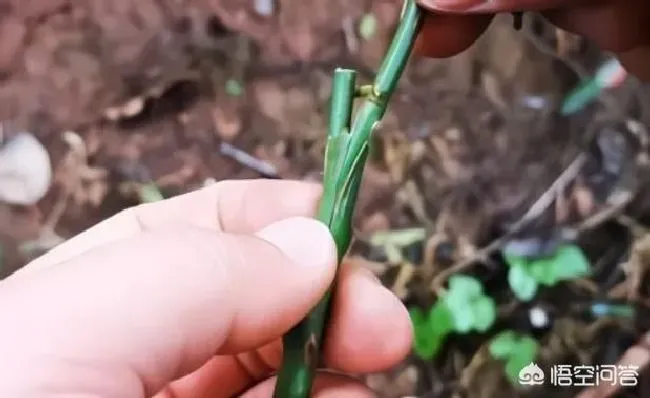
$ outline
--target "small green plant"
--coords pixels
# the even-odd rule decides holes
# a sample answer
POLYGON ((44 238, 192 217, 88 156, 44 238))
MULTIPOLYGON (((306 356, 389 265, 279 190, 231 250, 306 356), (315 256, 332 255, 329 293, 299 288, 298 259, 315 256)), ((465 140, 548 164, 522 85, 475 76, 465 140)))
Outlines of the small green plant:
POLYGON ((517 386, 520 370, 535 360, 539 348, 538 343, 534 338, 526 335, 519 335, 511 330, 507 330, 500 333, 493 338, 489 345, 490 354, 496 359, 501 360, 505 362, 505 373, 511 383, 517 386))
POLYGON ((560 247, 553 256, 543 258, 531 259, 525 257, 510 255, 505 253, 504 257, 510 267, 508 275, 508 282, 516 297, 523 301, 529 301, 534 297, 537 292, 539 285, 548 286, 553 286, 560 282, 578 278, 588 275, 590 267, 589 262, 583 252, 578 246, 566 244, 560 247))
POLYGON ((368 13, 363 16, 359 24, 359 33, 362 38, 367 41, 371 39, 375 35, 377 28, 377 19, 372 13, 368 13))
POLYGON ((425 360, 431 360, 437 355, 448 334, 453 331, 453 322, 450 312, 441 299, 437 303, 432 306, 428 312, 425 312, 419 308, 415 307, 409 310, 414 329, 414 339, 413 348, 416 354, 421 358, 425 360))
POLYGON ((145 183, 138 186, 138 193, 141 203, 150 203, 159 201, 164 199, 164 197, 155 183, 156 182, 148 182, 150 183, 145 183))
POLYGON ((228 79, 225 84, 225 90, 227 94, 234 97, 238 97, 242 95, 244 91, 244 89, 242 85, 238 80, 234 79, 228 79))
POLYGON ((446 337, 453 332, 464 334, 472 331, 485 332, 491 327, 496 318, 496 305, 492 298, 485 295, 481 283, 474 278, 462 275, 453 275, 449 281, 449 290, 426 313, 418 308, 411 308, 410 313, 415 332, 414 351, 421 359, 430 360, 438 353, 446 337))

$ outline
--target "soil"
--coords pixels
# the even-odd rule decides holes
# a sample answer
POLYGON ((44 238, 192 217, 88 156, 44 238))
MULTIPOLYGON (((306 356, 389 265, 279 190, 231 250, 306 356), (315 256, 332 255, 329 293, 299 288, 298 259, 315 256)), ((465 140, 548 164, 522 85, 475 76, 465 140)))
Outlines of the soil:
MULTIPOLYGON (((650 176, 646 162, 645 128, 650 120, 649 90, 632 78, 570 118, 557 112, 561 99, 583 78, 593 73, 605 55, 579 38, 557 32, 533 15, 528 15, 522 31, 514 30, 510 16, 499 16, 490 29, 468 52, 446 60, 412 58, 376 137, 372 159, 367 166, 355 217, 355 242, 348 259, 371 267, 409 306, 429 307, 437 295, 431 283, 456 270, 479 277, 500 307, 499 321, 488 334, 453 336, 435 361, 424 361, 412 355, 395 369, 368 377, 368 383, 383 397, 575 396, 580 389, 541 387, 523 391, 508 384, 501 364, 485 355, 487 339, 506 327, 533 334, 542 343, 541 363, 612 364, 646 334, 649 310, 643 224, 650 219, 645 182, 650 176), (543 289, 530 304, 517 302, 507 286, 506 266, 496 251, 479 250, 499 238, 540 198, 581 152, 588 160, 559 194, 517 234, 517 239, 549 242, 560 231, 573 230, 596 272, 592 278, 543 289), (397 262, 369 241, 374 232, 416 227, 425 228, 427 236, 408 247, 397 262), (632 319, 604 319, 587 316, 585 310, 597 298, 635 304, 639 315, 632 319), (614 135, 629 138, 627 152, 608 153, 596 144, 614 135), (527 317, 532 306, 544 308, 552 320, 542 328, 533 327, 527 317), (623 174, 608 175, 604 165, 608 157, 631 159, 623 174), (602 213, 613 206, 617 213, 602 213)), ((348 1, 332 0, 275 1, 272 16, 259 15, 250 0, 80 0, 0 0, 0 118, 6 136, 22 131, 32 132, 46 145, 55 168, 55 179, 48 195, 34 207, 0 206, 1 276, 6 276, 52 246, 52 237, 68 238, 140 200, 124 184, 154 181, 166 197, 196 189, 207 180, 270 177, 219 152, 224 142, 274 166, 276 178, 319 179, 322 165, 330 79, 334 66, 355 67, 368 81, 381 60, 400 13, 401 3, 387 0, 348 1), (371 38, 362 38, 357 29, 360 19, 370 13, 378 22, 371 38), (71 134, 81 137, 83 146, 70 146, 71 134)), ((643 374, 637 388, 618 391, 619 396, 642 396, 649 381, 643 374)), ((583 388, 582 393, 595 398, 603 390, 583 388)), ((643 366, 646 356, 639 354, 630 360, 643 366)))

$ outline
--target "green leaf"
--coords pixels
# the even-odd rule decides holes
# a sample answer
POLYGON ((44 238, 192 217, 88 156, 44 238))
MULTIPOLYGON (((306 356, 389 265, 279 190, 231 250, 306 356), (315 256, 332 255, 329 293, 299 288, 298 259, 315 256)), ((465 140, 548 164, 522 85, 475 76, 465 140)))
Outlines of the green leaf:
POLYGON ((163 195, 158 188, 155 183, 150 183, 146 184, 143 184, 138 187, 138 193, 141 203, 150 203, 160 201, 164 199, 163 195))
POLYGON ((524 257, 504 253, 504 259, 507 264, 511 266, 521 266, 526 267, 529 265, 530 261, 524 257))
POLYGON ((438 353, 451 329, 451 315, 443 305, 437 304, 432 307, 427 317, 423 311, 418 308, 412 308, 408 310, 414 327, 414 339, 413 348, 416 355, 425 360, 430 360, 438 353))
POLYGON ((425 314, 420 308, 416 307, 413 307, 409 309, 409 315, 414 328, 417 331, 418 328, 427 327, 428 323, 428 321, 425 315, 425 314))
POLYGON ((602 89, 597 79, 591 78, 580 85, 565 97, 561 110, 561 114, 564 116, 575 113, 583 108, 599 96, 602 89))
POLYGON ((521 263, 510 267, 508 275, 508 282, 516 297, 525 302, 529 301, 534 297, 538 287, 538 284, 536 280, 521 263))
POLYGON ((234 79, 230 79, 226 81, 225 89, 226 93, 232 96, 236 96, 237 97, 242 95, 243 93, 243 88, 240 82, 234 79))
POLYGON ((538 348, 538 342, 529 336, 524 336, 517 342, 516 346, 508 360, 507 360, 505 368, 506 374, 510 382, 514 385, 518 385, 519 371, 536 359, 538 348))
POLYGON ((553 267, 556 281, 560 281, 574 279, 586 276, 589 274, 590 268, 590 264, 583 252, 578 246, 572 245, 566 245, 559 248, 559 249, 553 260, 553 267))
POLYGON ((475 322, 474 314, 470 305, 465 305, 467 306, 455 308, 450 308, 453 322, 453 328, 456 332, 461 333, 466 333, 470 331, 475 322))
POLYGON ((487 330, 494 321, 496 314, 496 309, 494 303, 490 298, 483 295, 483 288, 480 282, 475 278, 463 275, 453 275, 449 281, 449 290, 443 298, 443 302, 450 312, 453 320, 453 326, 455 331, 461 333, 467 333, 473 329, 480 330, 487 330))
POLYGON ((456 294, 460 297, 463 297, 467 300, 481 295, 483 291, 482 285, 478 280, 474 278, 469 276, 456 274, 450 277, 449 282, 449 294, 456 294))
POLYGON ((368 13, 363 16, 360 22, 359 27, 359 33, 361 37, 365 40, 371 39, 374 35, 376 31, 377 27, 377 22, 376 18, 372 13, 368 13))
POLYGON ((497 359, 505 359, 509 357, 514 350, 516 346, 516 338, 515 333, 511 330, 507 330, 500 333, 492 339, 489 345, 489 349, 492 356, 497 359))
POLYGON ((488 330, 493 324, 496 319, 496 311, 497 313, 496 305, 491 297, 483 296, 476 300, 473 304, 472 313, 473 311, 474 327, 478 332, 484 332, 488 330))
POLYGON ((505 370, 506 375, 509 381, 513 385, 517 385, 519 378, 519 372, 526 366, 531 362, 524 362, 519 358, 513 356, 506 361, 505 370))
POLYGON ((416 333, 414 337, 413 346, 413 350, 418 357, 425 360, 431 360, 435 355, 440 347, 440 343, 436 340, 434 335, 421 333, 416 333))
POLYGON ((441 302, 439 302, 431 308, 427 321, 430 328, 438 333, 447 333, 453 330, 453 319, 452 314, 446 306, 441 302))
POLYGON ((409 313, 414 330, 414 336, 413 349, 418 356, 424 359, 428 359, 432 354, 433 349, 432 346, 431 337, 432 333, 429 327, 429 323, 423 311, 420 308, 414 307, 409 309, 409 313))
POLYGON ((529 336, 523 336, 519 341, 517 345, 517 350, 515 351, 515 355, 522 358, 522 362, 526 362, 526 364, 534 361, 536 357, 539 345, 537 341, 533 338, 529 336))
POLYGON ((442 346, 444 339, 427 338, 427 337, 424 338, 416 336, 413 345, 413 349, 416 355, 420 358, 427 361, 432 360, 437 354, 442 346))
POLYGON ((529 274, 540 284, 546 286, 554 286, 558 281, 556 278, 556 272, 553 260, 552 258, 548 259, 540 259, 536 260, 529 265, 528 270, 529 274))
POLYGON ((589 274, 590 266, 589 262, 580 248, 574 245, 564 245, 551 257, 537 259, 531 262, 528 267, 529 273, 541 284, 545 286, 554 286, 558 283, 564 281, 579 278, 589 274))
POLYGON ((511 330, 507 330, 500 333, 491 340, 489 347, 490 352, 493 358, 505 361, 505 373, 510 382, 514 385, 518 385, 519 373, 524 367, 535 361, 538 350, 538 344, 536 340, 529 336, 521 336, 511 330))

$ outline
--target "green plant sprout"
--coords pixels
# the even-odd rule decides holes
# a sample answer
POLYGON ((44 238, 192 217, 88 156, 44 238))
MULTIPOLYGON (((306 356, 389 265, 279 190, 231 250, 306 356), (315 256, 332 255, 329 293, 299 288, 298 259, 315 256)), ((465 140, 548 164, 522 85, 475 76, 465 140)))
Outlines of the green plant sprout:
POLYGON ((425 360, 431 360, 437 355, 445 340, 448 335, 453 332, 453 322, 451 314, 449 310, 444 304, 442 300, 439 300, 426 312, 417 307, 410 308, 409 312, 414 331, 414 336, 413 349, 416 355, 425 360))
POLYGON ((227 94, 234 97, 238 97, 242 95, 244 91, 244 89, 242 85, 238 80, 234 79, 228 79, 225 84, 225 90, 227 94))
POLYGON ((608 317, 628 319, 632 319, 636 316, 636 312, 634 307, 630 305, 624 304, 613 304, 601 302, 597 302, 590 305, 590 310, 591 314, 595 317, 608 317))
MULTIPOLYGON (((372 85, 356 87, 356 71, 339 68, 334 71, 331 99, 327 142, 325 152, 323 192, 318 212, 318 219, 325 223, 332 234, 337 247, 339 263, 348 250, 352 234, 351 221, 369 148, 370 139, 386 111, 389 100, 405 67, 421 23, 421 11, 414 0, 405 0, 402 16, 391 44, 372 85), (351 125, 352 108, 355 97, 361 97, 365 100, 351 125)), ((274 398, 306 398, 310 396, 316 367, 320 364, 320 357, 325 327, 329 317, 329 306, 332 289, 330 289, 312 311, 283 337, 283 359, 274 393, 274 398)))
POLYGON ((360 21, 359 26, 359 33, 361 37, 365 40, 370 40, 374 36, 377 29, 377 20, 373 13, 369 13, 364 15, 360 21))
POLYGON ((409 312, 414 328, 414 352, 423 359, 429 360, 436 356, 447 336, 453 332, 464 334, 472 331, 485 332, 491 327, 496 319, 497 312, 496 305, 492 298, 484 294, 482 285, 477 279, 463 275, 453 275, 449 280, 449 289, 431 308, 426 314, 418 308, 411 308, 409 312))
POLYGON ((540 285, 550 287, 564 281, 580 278, 588 275, 590 270, 590 264, 583 252, 577 245, 567 244, 559 247, 553 256, 533 259, 504 253, 504 257, 509 266, 508 281, 511 288, 518 299, 525 302, 532 300, 537 292, 540 285))
POLYGON ((535 360, 539 347, 538 342, 532 337, 525 335, 520 335, 511 330, 506 330, 495 336, 489 343, 489 350, 492 357, 505 362, 505 372, 508 379, 513 385, 518 385, 519 372, 526 366, 535 360))
POLYGON ((159 201, 164 199, 164 196, 163 196, 155 182, 149 182, 147 183, 139 184, 137 189, 139 198, 142 203, 150 203, 159 201))

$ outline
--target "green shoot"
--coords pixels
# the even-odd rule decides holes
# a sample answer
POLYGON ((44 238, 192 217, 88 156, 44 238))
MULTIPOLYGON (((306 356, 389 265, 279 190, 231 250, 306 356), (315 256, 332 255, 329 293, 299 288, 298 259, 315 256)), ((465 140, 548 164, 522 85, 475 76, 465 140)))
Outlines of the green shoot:
POLYGON ((227 94, 234 97, 238 97, 242 95, 244 91, 244 89, 242 85, 238 80, 234 79, 228 79, 225 84, 225 90, 227 94))
POLYGON ((413 348, 417 356, 425 360, 431 360, 437 355, 443 344, 446 338, 453 330, 453 323, 452 316, 449 310, 441 300, 434 304, 427 313, 416 307, 410 309, 409 311, 414 329, 414 341, 413 348))
POLYGON ((590 305, 590 310, 593 316, 598 317, 609 317, 627 319, 631 319, 635 318, 636 314, 635 308, 633 306, 624 304, 613 304, 601 302, 597 302, 590 305))
POLYGON ((414 351, 421 359, 429 360, 435 357, 441 348, 447 336, 453 332, 464 334, 472 331, 485 332, 491 327, 496 319, 497 311, 495 301, 483 293, 483 288, 480 282, 474 278, 462 275, 453 275, 449 281, 449 290, 431 308, 426 314, 418 308, 411 308, 410 313, 415 332, 414 351))
MULTIPOLYGON (((392 42, 373 82, 367 90, 358 90, 356 86, 356 71, 347 69, 336 69, 333 76, 328 133, 325 154, 323 193, 318 211, 318 219, 327 225, 337 246, 339 263, 347 252, 352 236, 351 222, 371 139, 386 111, 390 99, 405 67, 421 23, 421 11, 414 0, 406 0, 402 16, 392 42), (352 117, 353 101, 360 93, 365 100, 353 122, 352 117)), ((304 319, 283 337, 283 358, 273 398, 306 398, 310 396, 316 368, 320 363, 320 356, 330 310, 331 288, 304 319)))
POLYGON ((532 300, 536 294, 540 285, 551 287, 561 282, 579 278, 589 275, 590 265, 588 260, 580 248, 575 245, 562 245, 553 256, 544 258, 533 259, 505 254, 504 256, 506 261, 510 267, 508 275, 508 282, 516 297, 520 300, 526 302, 532 300))
POLYGON ((529 336, 516 334, 514 331, 508 330, 500 333, 492 339, 489 345, 490 354, 496 359, 501 360, 505 362, 505 372, 508 379, 513 385, 518 385, 519 373, 522 369, 534 361, 537 355, 539 347, 538 342, 533 338, 529 336))
POLYGON ((371 13, 369 13, 364 15, 360 21, 359 26, 359 33, 362 38, 367 41, 371 39, 375 35, 377 28, 377 22, 376 17, 371 13))
POLYGON ((455 331, 461 333, 467 333, 471 331, 485 332, 491 327, 495 320, 497 311, 495 301, 490 297, 485 295, 481 283, 474 278, 463 275, 453 275, 449 281, 449 290, 443 297, 444 303, 452 314, 452 318, 455 331))
POLYGON ((154 182, 147 183, 139 184, 137 188, 139 198, 141 203, 148 203, 155 202, 165 199, 157 186, 154 182))

